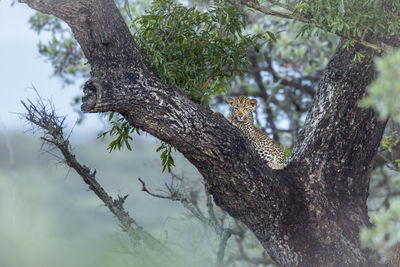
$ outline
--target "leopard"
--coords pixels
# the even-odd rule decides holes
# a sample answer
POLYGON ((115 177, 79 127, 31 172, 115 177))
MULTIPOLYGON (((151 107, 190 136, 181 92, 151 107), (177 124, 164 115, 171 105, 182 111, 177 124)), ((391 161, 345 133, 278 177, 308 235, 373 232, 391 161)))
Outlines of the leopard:
POLYGON ((287 165, 287 161, 284 153, 277 142, 272 139, 262 130, 257 128, 254 124, 253 112, 257 106, 258 102, 257 99, 251 99, 246 96, 240 96, 236 98, 229 97, 225 100, 230 106, 230 112, 227 118, 229 122, 239 129, 242 133, 250 142, 260 156, 272 170, 283 170, 287 165))

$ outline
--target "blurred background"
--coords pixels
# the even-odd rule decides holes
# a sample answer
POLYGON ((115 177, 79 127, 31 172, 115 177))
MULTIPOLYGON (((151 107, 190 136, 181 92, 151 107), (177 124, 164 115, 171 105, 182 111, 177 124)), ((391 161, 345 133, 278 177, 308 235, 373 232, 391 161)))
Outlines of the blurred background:
MULTIPOLYGON (((67 115, 65 132, 72 132, 70 139, 74 152, 81 163, 97 170, 97 180, 112 197, 129 195, 124 206, 140 226, 174 251, 183 266, 214 266, 221 260, 220 249, 223 244, 222 266, 274 266, 272 262, 254 237, 246 228, 213 205, 212 211, 207 208, 208 197, 205 193, 200 174, 176 151, 171 152, 175 165, 170 173, 163 171, 159 152, 160 142, 146 133, 133 134, 132 152, 125 147, 108 153, 107 149, 113 137, 97 138, 98 134, 109 130, 111 126, 107 116, 79 113, 81 89, 88 76, 88 69, 81 52, 66 25, 55 19, 36 13, 25 5, 3 0, 0 4, 0 253, 0 266, 167 266, 163 259, 151 261, 141 259, 114 217, 76 173, 61 163, 57 155, 48 154, 40 139, 40 132, 31 132, 31 126, 18 115, 25 112, 19 100, 38 99, 38 92, 42 97, 51 99, 59 115, 67 115), (176 192, 180 197, 179 201, 154 197, 142 191, 142 185, 137 178, 141 178, 152 192, 166 197, 176 192), (222 229, 229 229, 231 233, 226 241, 222 229), (211 227, 212 212, 216 214, 216 223, 211 227), (167 188, 174 183, 173 192, 167 188)), ((281 144, 289 154, 303 123, 323 70, 337 46, 338 37, 321 31, 306 38, 296 38, 303 25, 296 22, 270 17, 243 9, 248 23, 240 29, 247 35, 264 34, 257 42, 258 49, 246 50, 247 66, 234 75, 223 77, 211 85, 212 94, 201 101, 215 111, 219 111, 226 115, 228 110, 223 93, 227 91, 230 96, 247 95, 257 98, 260 104, 256 112, 256 124, 281 144)), ((372 218, 377 227, 370 231, 363 231, 360 237, 365 246, 375 249, 382 254, 400 241, 398 222, 393 219, 400 210, 399 201, 395 198, 400 192, 398 171, 399 125, 396 121, 389 121, 383 142, 374 164, 369 203, 372 218)), ((134 1, 116 1, 127 23, 133 31, 131 16, 137 17, 152 5, 149 0, 134 1)), ((204 1, 184 1, 185 6, 196 6, 203 12, 210 6, 204 1)), ((286 1, 294 6, 297 1, 286 1)))

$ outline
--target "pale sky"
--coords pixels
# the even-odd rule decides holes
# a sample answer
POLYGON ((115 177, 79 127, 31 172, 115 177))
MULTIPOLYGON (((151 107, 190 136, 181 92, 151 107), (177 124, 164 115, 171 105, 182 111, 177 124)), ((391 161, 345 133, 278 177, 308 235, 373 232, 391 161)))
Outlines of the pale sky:
MULTIPOLYGON (((78 81, 75 85, 63 88, 61 80, 52 76, 52 68, 45 58, 39 55, 37 47, 39 36, 31 30, 27 20, 34 12, 25 4, 16 3, 13 7, 10 0, 0 0, 0 132, 5 130, 21 132, 27 129, 25 123, 18 118, 19 117, 11 112, 24 112, 20 101, 28 98, 35 99, 35 93, 32 89, 32 85, 36 88, 43 97, 52 99, 59 115, 68 115, 69 125, 73 125, 76 117, 70 105, 73 97, 79 94, 81 85, 85 81, 78 81)), ((96 132, 102 128, 95 114, 91 114, 85 124, 75 128, 74 134, 85 134, 89 132, 96 132)))

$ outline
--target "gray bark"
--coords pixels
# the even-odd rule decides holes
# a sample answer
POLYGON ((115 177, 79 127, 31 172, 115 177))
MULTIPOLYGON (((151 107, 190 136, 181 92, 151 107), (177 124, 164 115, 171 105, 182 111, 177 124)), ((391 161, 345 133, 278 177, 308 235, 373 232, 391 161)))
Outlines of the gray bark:
POLYGON ((208 190, 218 205, 233 217, 242 221, 252 230, 272 258, 282 266, 378 266, 360 246, 358 238, 359 228, 369 224, 366 203, 369 183, 371 162, 376 153, 385 124, 378 121, 373 111, 359 108, 357 102, 364 95, 366 87, 374 78, 373 52, 357 47, 346 50, 341 45, 327 66, 305 124, 288 167, 281 171, 273 171, 266 166, 246 139, 227 121, 188 99, 179 89, 162 83, 146 66, 126 25, 112 0, 23 0, 31 7, 44 13, 55 15, 68 23, 91 65, 91 79, 85 84, 82 111, 87 112, 101 112, 112 111, 119 112, 133 125, 176 147, 202 174, 208 190), (360 62, 352 61, 356 51, 364 52, 367 56, 360 62))

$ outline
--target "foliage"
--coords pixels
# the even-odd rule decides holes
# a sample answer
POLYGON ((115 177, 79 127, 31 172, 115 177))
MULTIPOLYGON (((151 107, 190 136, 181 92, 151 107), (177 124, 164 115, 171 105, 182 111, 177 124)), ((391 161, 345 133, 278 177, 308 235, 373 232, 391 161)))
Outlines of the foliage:
MULTIPOLYGON (((132 126, 124 118, 117 114, 112 111, 109 115, 108 119, 111 125, 111 129, 103 132, 98 135, 98 138, 105 138, 107 135, 116 137, 109 144, 107 150, 111 152, 117 149, 119 150, 125 146, 128 150, 132 150, 130 143, 133 140, 132 135, 135 133, 140 135, 140 129, 132 126)), ((162 171, 163 172, 167 169, 168 172, 171 172, 171 167, 175 166, 175 162, 172 156, 172 146, 161 141, 161 145, 156 149, 156 153, 162 151, 160 155, 161 163, 163 168, 162 171)))
POLYGON ((382 147, 390 153, 391 157, 392 158, 386 159, 387 163, 387 166, 393 170, 395 170, 400 171, 400 158, 398 158, 398 157, 400 153, 400 136, 398 131, 394 131, 385 136, 382 141, 382 147))
POLYGON ((272 59, 273 63, 281 65, 275 71, 281 72, 288 78, 292 77, 317 76, 318 72, 323 70, 328 62, 329 56, 334 52, 338 42, 337 36, 322 31, 317 35, 313 35, 306 39, 305 38, 299 39, 296 33, 302 30, 304 24, 299 22, 293 21, 288 22, 280 18, 270 18, 266 21, 265 17, 260 17, 250 25, 250 31, 260 34, 266 31, 270 31, 274 32, 275 40, 267 45, 260 47, 261 55, 264 55, 262 63, 266 65, 265 53, 272 59))
POLYGON ((123 117, 117 115, 112 111, 109 115, 109 120, 111 125, 111 129, 101 133, 98 136, 98 138, 103 138, 108 135, 113 136, 118 136, 113 140, 111 141, 107 149, 111 152, 116 149, 120 150, 124 146, 126 146, 128 150, 131 150, 131 146, 129 142, 133 139, 131 136, 135 131, 139 135, 140 133, 139 128, 132 127, 123 117))
POLYGON ((389 117, 400 123, 400 51, 395 51, 397 52, 390 51, 382 58, 376 59, 376 66, 378 73, 378 78, 368 87, 368 94, 360 103, 362 107, 372 107, 378 112, 380 119, 385 120, 389 117))
POLYGON ((161 141, 161 145, 157 148, 156 152, 158 152, 162 151, 161 155, 160 156, 162 163, 163 168, 162 171, 163 173, 167 168, 168 172, 171 172, 171 167, 176 165, 172 157, 172 146, 166 143, 162 142, 161 141))
POLYGON ((195 101, 208 104, 210 97, 227 91, 228 87, 227 79, 238 73, 248 65, 247 52, 248 48, 255 44, 256 36, 247 36, 243 34, 246 21, 243 13, 228 2, 214 1, 204 13, 193 7, 187 7, 169 0, 156 0, 146 14, 135 20, 137 30, 135 37, 150 66, 164 82, 174 85, 184 90, 189 97, 195 101))
MULTIPOLYGON (((378 73, 378 78, 368 87, 367 94, 360 103, 360 106, 367 108, 373 108, 378 114, 381 121, 391 118, 395 121, 392 123, 400 123, 400 109, 398 104, 400 100, 400 68, 399 70, 400 51, 388 51, 384 57, 376 59, 376 66, 378 73)), ((400 241, 400 225, 399 221, 400 207, 400 198, 390 198, 389 195, 398 195, 398 190, 400 183, 400 176, 397 174, 386 175, 388 195, 386 201, 386 207, 382 207, 376 214, 372 216, 373 227, 361 229, 360 238, 362 245, 378 252, 379 256, 383 258, 387 257, 391 258, 391 255, 400 241)), ((386 165, 391 171, 399 171, 399 166, 400 160, 398 156, 400 144, 399 132, 396 130, 386 134, 382 141, 382 146, 383 150, 388 152, 386 158, 382 152, 381 156, 385 159, 386 165)))
POLYGON ((378 251, 381 256, 385 255, 390 248, 397 244, 400 240, 400 198, 396 198, 391 201, 389 208, 383 207, 373 216, 371 218, 373 223, 373 227, 369 228, 365 227, 361 229, 360 236, 361 244, 365 247, 378 251))
POLYGON ((294 14, 304 17, 311 22, 305 24, 299 34, 311 36, 316 26, 323 29, 340 35, 348 38, 347 44, 354 44, 354 40, 363 40, 368 36, 373 36, 376 38, 394 35, 400 31, 400 19, 398 15, 400 8, 400 2, 397 1, 385 0, 360 1, 356 0, 320 0, 316 1, 312 0, 301 0, 294 10, 294 14))
POLYGON ((281 144, 280 143, 280 147, 282 150, 286 159, 288 160, 291 154, 291 147, 286 147, 286 148, 281 144))
POLYGON ((382 142, 382 146, 390 152, 392 152, 393 149, 398 147, 400 144, 399 133, 396 131, 395 130, 392 134, 392 135, 385 136, 382 142))

